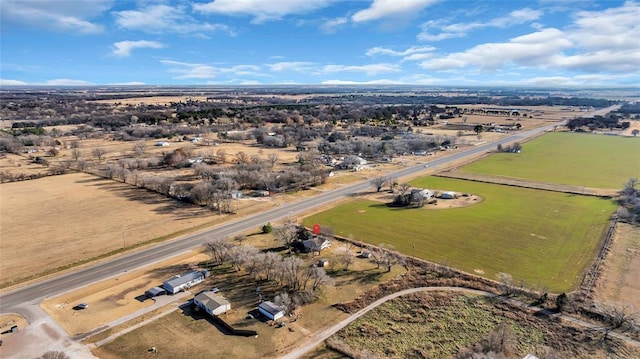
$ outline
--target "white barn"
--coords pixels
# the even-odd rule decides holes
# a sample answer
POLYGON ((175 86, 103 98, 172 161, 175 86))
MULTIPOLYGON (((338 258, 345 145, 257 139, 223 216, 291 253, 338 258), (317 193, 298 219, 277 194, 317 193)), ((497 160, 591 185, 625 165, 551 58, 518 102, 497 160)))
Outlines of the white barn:
POLYGON ((209 291, 205 291, 195 296, 193 300, 195 305, 206 311, 209 315, 216 316, 225 313, 231 309, 230 302, 225 298, 213 292, 209 291))
POLYGON ((259 304, 258 308, 259 312, 269 319, 274 321, 279 319, 285 316, 285 313, 283 308, 270 301, 266 301, 259 304))

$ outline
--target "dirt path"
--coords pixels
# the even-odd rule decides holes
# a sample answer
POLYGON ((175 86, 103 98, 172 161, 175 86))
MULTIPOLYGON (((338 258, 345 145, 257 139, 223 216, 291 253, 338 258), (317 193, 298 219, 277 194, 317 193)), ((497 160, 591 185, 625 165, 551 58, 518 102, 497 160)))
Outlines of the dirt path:
POLYGON ((583 195, 611 197, 618 195, 618 190, 608 189, 592 188, 579 186, 550 183, 539 182, 522 179, 473 173, 469 173, 458 171, 453 171, 451 172, 442 172, 433 176, 441 177, 468 180, 472 181, 490 183, 506 185, 527 188, 539 189, 544 190, 583 195))
MULTIPOLYGON (((444 291, 466 293, 491 297, 496 297, 496 294, 484 291, 467 288, 457 287, 421 287, 417 288, 412 288, 393 293, 377 300, 345 319, 331 327, 324 330, 316 334, 300 345, 300 347, 279 358, 282 359, 295 359, 301 357, 315 348, 334 334, 375 308, 390 300, 406 295, 421 292, 444 291)), ((512 299, 506 299, 510 304, 514 304, 525 309, 542 312, 550 316, 558 317, 578 325, 598 331, 604 334, 608 329, 591 323, 563 314, 548 311, 538 307, 532 306, 520 301, 512 299)), ((609 336, 622 340, 629 344, 640 347, 640 342, 614 332, 609 332, 609 336)))

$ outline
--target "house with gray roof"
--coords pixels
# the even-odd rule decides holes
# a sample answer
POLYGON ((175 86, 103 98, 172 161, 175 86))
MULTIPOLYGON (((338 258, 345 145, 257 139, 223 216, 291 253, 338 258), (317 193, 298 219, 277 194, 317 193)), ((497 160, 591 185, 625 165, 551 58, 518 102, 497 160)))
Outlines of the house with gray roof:
POLYGON ((182 275, 176 276, 164 282, 162 286, 167 292, 169 294, 175 294, 183 290, 186 290, 199 283, 203 281, 210 273, 206 270, 201 271, 194 271, 188 272, 182 275))

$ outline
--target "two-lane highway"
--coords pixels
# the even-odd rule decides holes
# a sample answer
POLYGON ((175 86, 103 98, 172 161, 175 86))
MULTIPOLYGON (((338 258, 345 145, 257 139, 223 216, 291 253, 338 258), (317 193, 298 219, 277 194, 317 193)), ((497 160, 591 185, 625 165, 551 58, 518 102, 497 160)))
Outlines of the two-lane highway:
MULTIPOLYGON (((63 293, 113 276, 128 271, 162 260, 199 246, 216 237, 229 237, 252 228, 323 205, 327 204, 340 198, 363 191, 371 186, 369 179, 332 191, 328 191, 296 202, 284 204, 270 210, 223 224, 195 234, 185 236, 179 239, 156 245, 91 266, 83 268, 4 293, 0 294, 0 313, 10 312, 20 305, 25 304, 37 304, 41 299, 63 293)), ((499 144, 505 144, 523 140, 549 130, 562 123, 555 123, 549 125, 508 136, 496 141, 473 147, 473 148, 399 170, 391 175, 401 178, 415 175, 425 170, 425 163, 431 168, 474 156, 494 149, 499 144)))

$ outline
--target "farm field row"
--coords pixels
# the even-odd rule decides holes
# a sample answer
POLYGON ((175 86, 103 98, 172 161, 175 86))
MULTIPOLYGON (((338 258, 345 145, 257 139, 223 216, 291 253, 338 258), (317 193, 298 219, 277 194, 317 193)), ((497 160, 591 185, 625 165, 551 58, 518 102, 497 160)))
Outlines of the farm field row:
POLYGON ((620 189, 630 177, 640 177, 640 141, 636 138, 560 132, 547 134, 524 144, 522 152, 518 154, 508 153, 497 153, 465 166, 460 169, 467 172, 519 178, 543 182, 564 184, 588 187, 612 189, 620 189))
POLYGON ((433 177, 427 177, 410 182, 414 187, 464 192, 479 196, 481 200, 464 207, 443 209, 437 209, 437 204, 414 209, 389 208, 385 203, 367 200, 356 200, 306 218, 303 223, 307 226, 315 224, 332 227, 337 235, 352 236, 357 240, 377 245, 384 243, 403 253, 439 263, 444 263, 468 272, 480 274, 492 279, 500 272, 510 273, 516 281, 523 281, 530 286, 545 287, 554 292, 570 291, 578 285, 583 271, 590 263, 598 247, 602 235, 608 226, 608 221, 616 206, 612 200, 544 191, 433 177))

